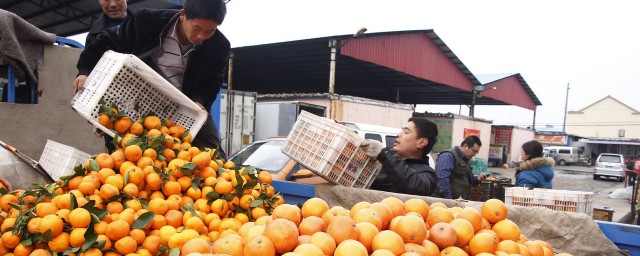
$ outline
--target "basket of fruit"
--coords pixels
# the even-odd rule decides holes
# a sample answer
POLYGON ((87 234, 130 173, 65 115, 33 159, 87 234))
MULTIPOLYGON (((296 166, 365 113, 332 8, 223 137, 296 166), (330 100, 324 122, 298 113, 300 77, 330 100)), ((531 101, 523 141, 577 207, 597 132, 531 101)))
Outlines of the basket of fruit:
POLYGON ((84 90, 76 94, 71 102, 73 109, 83 117, 109 135, 114 136, 114 128, 108 125, 117 119, 118 114, 107 108, 100 108, 103 102, 108 106, 119 106, 118 112, 124 112, 131 120, 137 120, 149 113, 153 113, 162 119, 169 119, 173 122, 184 126, 194 138, 206 121, 208 113, 200 107, 169 82, 134 55, 117 53, 112 51, 107 51, 102 57, 86 80, 84 86, 84 90), (107 117, 112 120, 108 123, 107 117))

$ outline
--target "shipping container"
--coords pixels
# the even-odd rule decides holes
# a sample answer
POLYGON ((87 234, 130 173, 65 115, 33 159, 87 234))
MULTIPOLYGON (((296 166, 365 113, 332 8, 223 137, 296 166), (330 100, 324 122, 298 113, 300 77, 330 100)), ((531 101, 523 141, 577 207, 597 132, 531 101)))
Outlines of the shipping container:
POLYGON ((256 102, 257 92, 250 92, 222 89, 219 94, 210 112, 218 128, 219 135, 221 140, 221 148, 229 155, 254 142, 254 136, 256 109, 256 102))

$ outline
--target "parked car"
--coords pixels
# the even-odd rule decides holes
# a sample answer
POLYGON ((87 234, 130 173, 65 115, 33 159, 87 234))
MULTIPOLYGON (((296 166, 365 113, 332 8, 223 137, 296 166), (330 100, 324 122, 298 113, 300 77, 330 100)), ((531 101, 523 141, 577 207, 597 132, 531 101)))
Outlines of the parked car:
POLYGON ((547 151, 550 157, 554 159, 558 165, 564 166, 565 165, 578 163, 580 160, 578 151, 578 147, 556 146, 544 147, 544 151, 547 151))
POLYGON ((309 184, 313 184, 328 183, 325 179, 304 168, 304 167, 281 152, 281 149, 285 142, 286 137, 276 137, 272 138, 256 141, 235 153, 228 159, 238 166, 252 166, 265 171, 269 171, 272 175, 272 180, 281 180, 292 181, 309 184))
POLYGON ((593 176, 594 180, 603 177, 611 177, 615 178, 619 181, 624 181, 627 169, 623 155, 619 154, 601 153, 597 158, 595 165, 595 170, 593 176))

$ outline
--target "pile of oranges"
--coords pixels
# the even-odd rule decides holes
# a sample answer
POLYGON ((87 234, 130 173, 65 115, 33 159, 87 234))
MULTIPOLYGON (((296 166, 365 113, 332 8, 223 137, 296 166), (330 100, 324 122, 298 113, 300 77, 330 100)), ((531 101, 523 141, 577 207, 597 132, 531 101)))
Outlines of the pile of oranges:
MULTIPOLYGON (((411 199, 404 201, 394 197, 388 197, 377 203, 358 202, 350 210, 337 205, 331 208, 322 198, 311 198, 300 207, 295 205, 283 204, 276 207, 272 215, 259 218, 254 222, 247 222, 234 231, 221 235, 209 248, 207 241, 197 238, 186 243, 184 249, 189 248, 189 255, 271 255, 294 256, 298 255, 315 256, 331 255, 338 256, 414 256, 445 255, 449 256, 466 255, 488 256, 495 255, 550 256, 554 255, 554 249, 546 242, 539 240, 528 241, 520 232, 518 226, 507 218, 508 210, 504 203, 496 199, 491 199, 484 203, 480 212, 474 208, 448 207, 441 203, 428 204, 420 199, 411 199)), ((571 254, 559 253, 564 256, 571 254)))
POLYGON ((32 190, 7 191, 0 187, 0 255, 141 255, 180 255, 185 243, 196 238, 210 243, 238 229, 244 224, 269 215, 272 210, 285 201, 270 184, 272 178, 269 172, 260 171, 251 167, 239 168, 218 158, 216 150, 191 146, 192 137, 186 129, 168 119, 163 120, 151 113, 134 122, 115 107, 102 105, 100 109, 99 122, 104 126, 114 130, 116 134, 114 141, 117 148, 112 154, 100 153, 73 169, 73 173, 52 184, 38 185, 32 190))
POLYGON ((330 207, 322 198, 312 198, 300 205, 285 204, 282 196, 274 190, 270 173, 249 167, 239 168, 218 158, 215 149, 191 147, 191 136, 185 128, 168 120, 163 120, 151 113, 134 122, 113 106, 102 105, 100 111, 99 122, 117 133, 114 140, 117 150, 111 154, 98 154, 55 183, 37 186, 31 190, 8 191, 0 187, 0 255, 81 255, 176 256, 225 255, 238 256, 307 255, 364 256, 493 255, 554 256, 554 248, 542 240, 527 240, 515 223, 507 219, 508 209, 503 202, 492 198, 483 204, 480 211, 474 208, 448 207, 441 203, 428 204, 420 199, 401 200, 391 196, 378 202, 358 202, 349 209, 339 206, 330 207))

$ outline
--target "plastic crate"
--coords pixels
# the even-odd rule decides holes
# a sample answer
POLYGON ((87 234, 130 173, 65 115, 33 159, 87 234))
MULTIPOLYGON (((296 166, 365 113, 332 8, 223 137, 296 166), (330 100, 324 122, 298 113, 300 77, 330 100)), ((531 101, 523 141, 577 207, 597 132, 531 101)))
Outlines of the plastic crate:
POLYGON ((40 159, 39 163, 51 176, 54 180, 58 180, 61 177, 72 173, 75 166, 83 164, 86 161, 91 158, 91 155, 81 151, 73 147, 62 144, 48 139, 40 159))
POLYGON ((75 95, 71 103, 74 110, 98 128, 114 137, 114 132, 98 123, 99 102, 102 97, 108 105, 115 103, 120 111, 124 111, 133 121, 152 111, 162 119, 170 118, 174 123, 184 126, 194 138, 206 121, 208 113, 186 96, 179 90, 134 55, 117 53, 112 51, 107 51, 102 57, 90 74, 85 82, 83 91, 75 95))
POLYGON ((544 207, 554 210, 561 211, 585 213, 590 216, 592 215, 592 205, 595 195, 593 192, 572 191, 548 189, 530 189, 523 187, 513 187, 505 189, 505 204, 512 205, 544 207))
POLYGON ((286 141, 282 148, 282 152, 318 175, 333 183, 349 187, 368 188, 379 172, 382 166, 376 159, 368 157, 364 151, 359 148, 359 144, 365 140, 348 128, 329 119, 316 116, 306 111, 302 111, 288 136, 286 141))
POLYGON ((271 184, 275 190, 275 191, 280 193, 283 197, 284 203, 289 204, 295 205, 299 204, 303 204, 309 199, 315 197, 315 186, 311 185, 293 182, 285 181, 273 180, 271 184))

